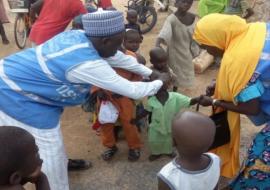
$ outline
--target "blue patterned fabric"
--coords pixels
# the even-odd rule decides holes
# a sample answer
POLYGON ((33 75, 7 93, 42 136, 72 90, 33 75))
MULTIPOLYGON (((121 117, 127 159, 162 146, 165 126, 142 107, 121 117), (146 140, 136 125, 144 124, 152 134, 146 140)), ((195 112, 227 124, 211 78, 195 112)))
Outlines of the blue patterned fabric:
POLYGON ((233 190, 270 190, 270 125, 268 124, 262 131, 257 134, 248 150, 248 156, 246 160, 245 161, 245 166, 237 177, 230 185, 233 190))
POLYGON ((124 31, 125 30, 124 19, 123 13, 118 11, 107 11, 99 10, 93 13, 89 13, 82 16, 82 18, 83 26, 87 36, 92 37, 102 37, 111 36, 119 33, 124 31))
POLYGON ((249 116, 249 117, 253 123, 259 125, 267 123, 266 127, 259 132, 254 139, 248 151, 248 155, 245 161, 244 166, 237 177, 230 185, 233 190, 270 190, 270 25, 267 23, 267 35, 265 41, 264 48, 260 59, 256 69, 246 88, 237 96, 237 100, 244 102, 254 98, 259 98, 261 111, 257 116, 249 116))

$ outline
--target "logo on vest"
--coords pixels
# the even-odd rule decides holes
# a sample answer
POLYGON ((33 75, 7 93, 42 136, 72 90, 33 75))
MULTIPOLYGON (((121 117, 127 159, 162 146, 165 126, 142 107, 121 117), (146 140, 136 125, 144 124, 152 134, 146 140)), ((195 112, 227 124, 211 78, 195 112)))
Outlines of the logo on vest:
MULTIPOLYGON (((78 95, 77 94, 72 88, 73 87, 71 87, 67 85, 63 85, 59 88, 55 90, 60 94, 60 95, 62 98, 72 98, 74 101, 78 95)), ((63 99, 62 99, 62 101, 66 101, 63 99)))

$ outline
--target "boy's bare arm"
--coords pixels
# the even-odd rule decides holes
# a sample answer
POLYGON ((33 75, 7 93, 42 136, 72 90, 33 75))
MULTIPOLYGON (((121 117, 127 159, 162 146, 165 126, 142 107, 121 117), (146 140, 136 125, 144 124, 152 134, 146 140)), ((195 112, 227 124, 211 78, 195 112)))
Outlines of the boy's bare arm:
POLYGON ((138 121, 143 118, 149 115, 151 113, 146 110, 144 110, 139 114, 141 115, 137 115, 135 119, 133 119, 130 121, 132 125, 133 124, 137 124, 138 121))
POLYGON ((166 41, 162 38, 160 38, 158 37, 156 41, 155 46, 160 47, 161 45, 162 44, 167 46, 167 45, 166 41))
POLYGON ((158 177, 158 190, 171 190, 169 186, 161 179, 158 177))
POLYGON ((39 15, 43 5, 44 1, 45 0, 38 0, 34 2, 31 6, 30 10, 30 14, 32 19, 35 19, 35 16, 36 14, 39 15))
POLYGON ((25 188, 21 185, 14 185, 12 186, 0 186, 0 189, 3 190, 25 190, 25 188))
POLYGON ((36 189, 37 190, 50 190, 50 188, 48 180, 46 175, 42 172, 41 174, 35 183, 36 189))

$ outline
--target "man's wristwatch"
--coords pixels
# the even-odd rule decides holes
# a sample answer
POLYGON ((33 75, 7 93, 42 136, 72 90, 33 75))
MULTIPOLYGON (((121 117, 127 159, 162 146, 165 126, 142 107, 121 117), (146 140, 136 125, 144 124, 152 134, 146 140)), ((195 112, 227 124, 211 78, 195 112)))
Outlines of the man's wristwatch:
POLYGON ((218 106, 217 103, 218 102, 220 101, 216 99, 213 99, 212 102, 213 107, 214 106, 218 106))

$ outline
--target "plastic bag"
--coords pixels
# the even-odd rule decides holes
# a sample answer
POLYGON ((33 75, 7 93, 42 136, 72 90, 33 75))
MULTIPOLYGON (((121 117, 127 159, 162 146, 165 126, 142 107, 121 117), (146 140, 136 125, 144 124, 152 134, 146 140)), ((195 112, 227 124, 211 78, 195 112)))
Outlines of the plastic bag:
POLYGON ((99 123, 103 124, 110 123, 115 123, 117 121, 119 114, 119 112, 115 106, 109 101, 102 101, 100 106, 100 110, 98 116, 99 123))
POLYGON ((194 58, 193 61, 195 68, 195 73, 199 73, 197 74, 203 73, 213 62, 214 64, 214 57, 212 55, 208 54, 206 50, 203 50, 198 57, 194 58))

